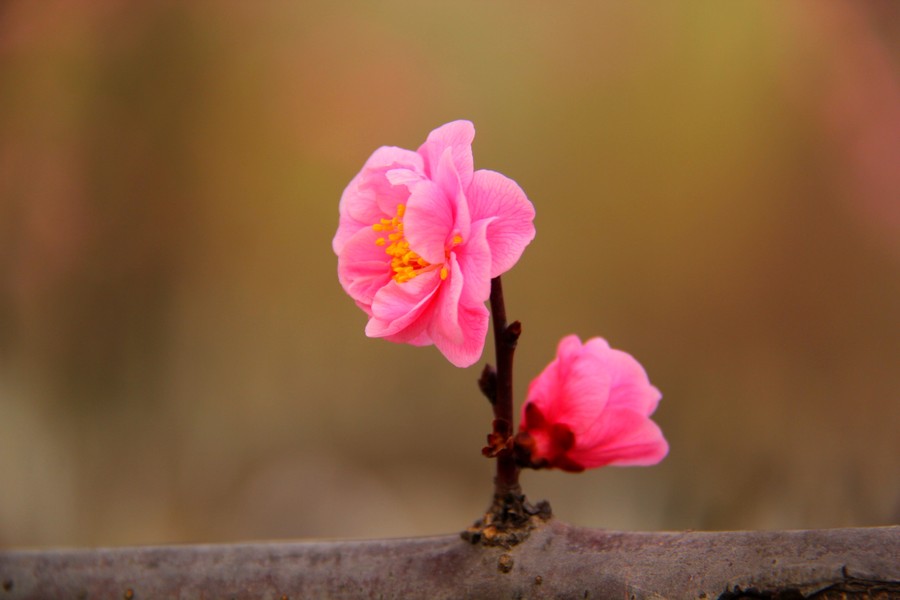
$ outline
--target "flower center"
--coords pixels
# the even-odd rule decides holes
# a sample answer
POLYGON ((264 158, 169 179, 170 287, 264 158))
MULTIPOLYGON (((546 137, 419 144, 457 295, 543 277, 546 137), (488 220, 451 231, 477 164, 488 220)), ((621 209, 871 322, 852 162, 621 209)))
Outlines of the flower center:
POLYGON ((405 205, 398 203, 396 214, 392 219, 382 219, 372 227, 375 231, 383 233, 385 237, 378 237, 375 242, 377 246, 385 246, 385 251, 391 258, 391 268, 393 272, 393 278, 399 283, 403 283, 415 277, 431 265, 408 247, 409 243, 404 237, 402 218, 405 211, 405 205))
MULTIPOLYGON (((440 277, 444 281, 450 273, 445 265, 433 265, 429 263, 409 247, 409 242, 405 239, 402 218, 405 212, 405 204, 398 204, 395 216, 390 219, 383 219, 373 225, 373 230, 385 234, 374 241, 376 245, 385 247, 385 251, 391 258, 391 268, 393 272, 393 279, 399 283, 407 282, 420 274, 440 267, 440 277)), ((462 243, 462 237, 456 234, 452 241, 454 246, 462 243)), ((444 255, 449 258, 449 249, 444 255)))

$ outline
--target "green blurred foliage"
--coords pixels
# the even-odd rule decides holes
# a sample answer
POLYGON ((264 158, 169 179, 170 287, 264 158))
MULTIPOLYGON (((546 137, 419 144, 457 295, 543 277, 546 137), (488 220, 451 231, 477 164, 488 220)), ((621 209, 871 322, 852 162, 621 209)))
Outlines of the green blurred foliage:
POLYGON ((510 316, 524 322, 515 375, 519 398, 564 334, 599 335, 639 358, 665 396, 656 417, 671 441, 672 453, 658 468, 524 475, 528 496, 549 499, 562 520, 614 528, 791 528, 894 524, 900 516, 900 11, 893 2, 481 2, 97 2, 7 2, 0 13, 0 545, 122 544, 267 538, 403 536, 461 530, 488 505, 492 464, 479 455, 491 412, 475 388, 478 368, 455 370, 435 350, 404 347, 364 337, 365 317, 340 290, 331 246, 341 190, 380 144, 415 148, 434 127, 458 117, 474 120, 476 167, 498 170, 519 181, 537 207, 537 238, 504 280, 510 316))

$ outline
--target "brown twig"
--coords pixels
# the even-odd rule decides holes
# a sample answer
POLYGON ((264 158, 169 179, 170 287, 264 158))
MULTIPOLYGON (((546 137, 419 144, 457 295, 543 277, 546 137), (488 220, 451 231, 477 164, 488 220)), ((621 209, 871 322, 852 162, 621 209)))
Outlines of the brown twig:
MULTIPOLYGON (((496 361, 496 379, 495 400, 493 407, 496 431, 500 430, 509 435, 514 431, 513 402, 513 357, 521 331, 521 325, 517 320, 508 326, 501 280, 499 276, 491 280, 491 290, 490 301, 493 323, 496 361)), ((497 454, 497 468, 495 480, 495 495, 504 496, 511 493, 522 494, 518 481, 519 469, 511 450, 497 454)))
POLYGON ((550 519, 552 514, 548 502, 542 502, 534 506, 528 503, 518 481, 520 469, 514 452, 513 357, 521 331, 521 325, 518 321, 508 324, 500 276, 492 279, 490 300, 497 367, 486 366, 479 380, 479 387, 492 403, 494 417, 492 431, 488 436, 488 444, 483 450, 483 455, 497 459, 492 501, 484 516, 462 533, 462 537, 470 542, 491 546, 501 546, 509 548, 525 540, 535 527, 550 519))

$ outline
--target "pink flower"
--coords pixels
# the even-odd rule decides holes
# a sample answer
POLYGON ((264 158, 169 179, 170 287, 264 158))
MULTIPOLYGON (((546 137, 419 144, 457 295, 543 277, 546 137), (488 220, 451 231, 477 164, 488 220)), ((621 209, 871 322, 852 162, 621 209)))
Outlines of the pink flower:
POLYGON ((603 338, 592 338, 583 345, 577 336, 571 334, 560 341, 556 357, 530 385, 516 442, 520 454, 525 453, 525 461, 536 467, 554 467, 569 471, 577 471, 607 465, 650 465, 658 463, 668 453, 668 445, 659 428, 649 417, 657 407, 661 394, 649 381, 645 370, 631 355, 611 348, 603 338))
POLYGON ((534 235, 534 208, 515 181, 489 170, 473 171, 472 141, 476 132, 469 121, 453 121, 434 130, 416 152, 395 147, 382 147, 376 150, 345 189, 340 202, 340 223, 332 245, 338 257, 338 274, 341 285, 369 317, 366 335, 414 345, 434 344, 455 366, 464 367, 475 363, 482 354, 490 316, 484 304, 490 294, 490 280, 513 267, 534 235))

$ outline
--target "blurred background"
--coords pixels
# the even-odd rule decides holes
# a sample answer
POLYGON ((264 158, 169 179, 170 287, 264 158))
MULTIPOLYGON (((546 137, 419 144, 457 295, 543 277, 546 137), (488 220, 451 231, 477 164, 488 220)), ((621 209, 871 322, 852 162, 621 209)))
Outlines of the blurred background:
POLYGON ((544 2, 532 0, 477 2, 142 2, 100 0, 81 3, 12 1, 0 4, 0 546, 106 545, 292 538, 412 536, 460 531, 479 516, 490 500, 493 464, 479 455, 492 417, 475 384, 481 367, 454 369, 434 348, 416 349, 364 337, 365 316, 340 289, 331 245, 341 191, 380 144, 416 148, 433 127, 461 117, 476 123, 475 167, 495 169, 519 181, 537 208, 537 237, 504 281, 509 315, 525 325, 515 365, 518 401, 565 334, 600 335, 639 358, 665 396, 656 415, 672 446, 662 465, 641 469, 605 469, 579 475, 529 471, 522 481, 531 500, 549 499, 559 519, 587 526, 627 529, 811 528, 892 524, 900 521, 900 8, 897 2, 544 2))

